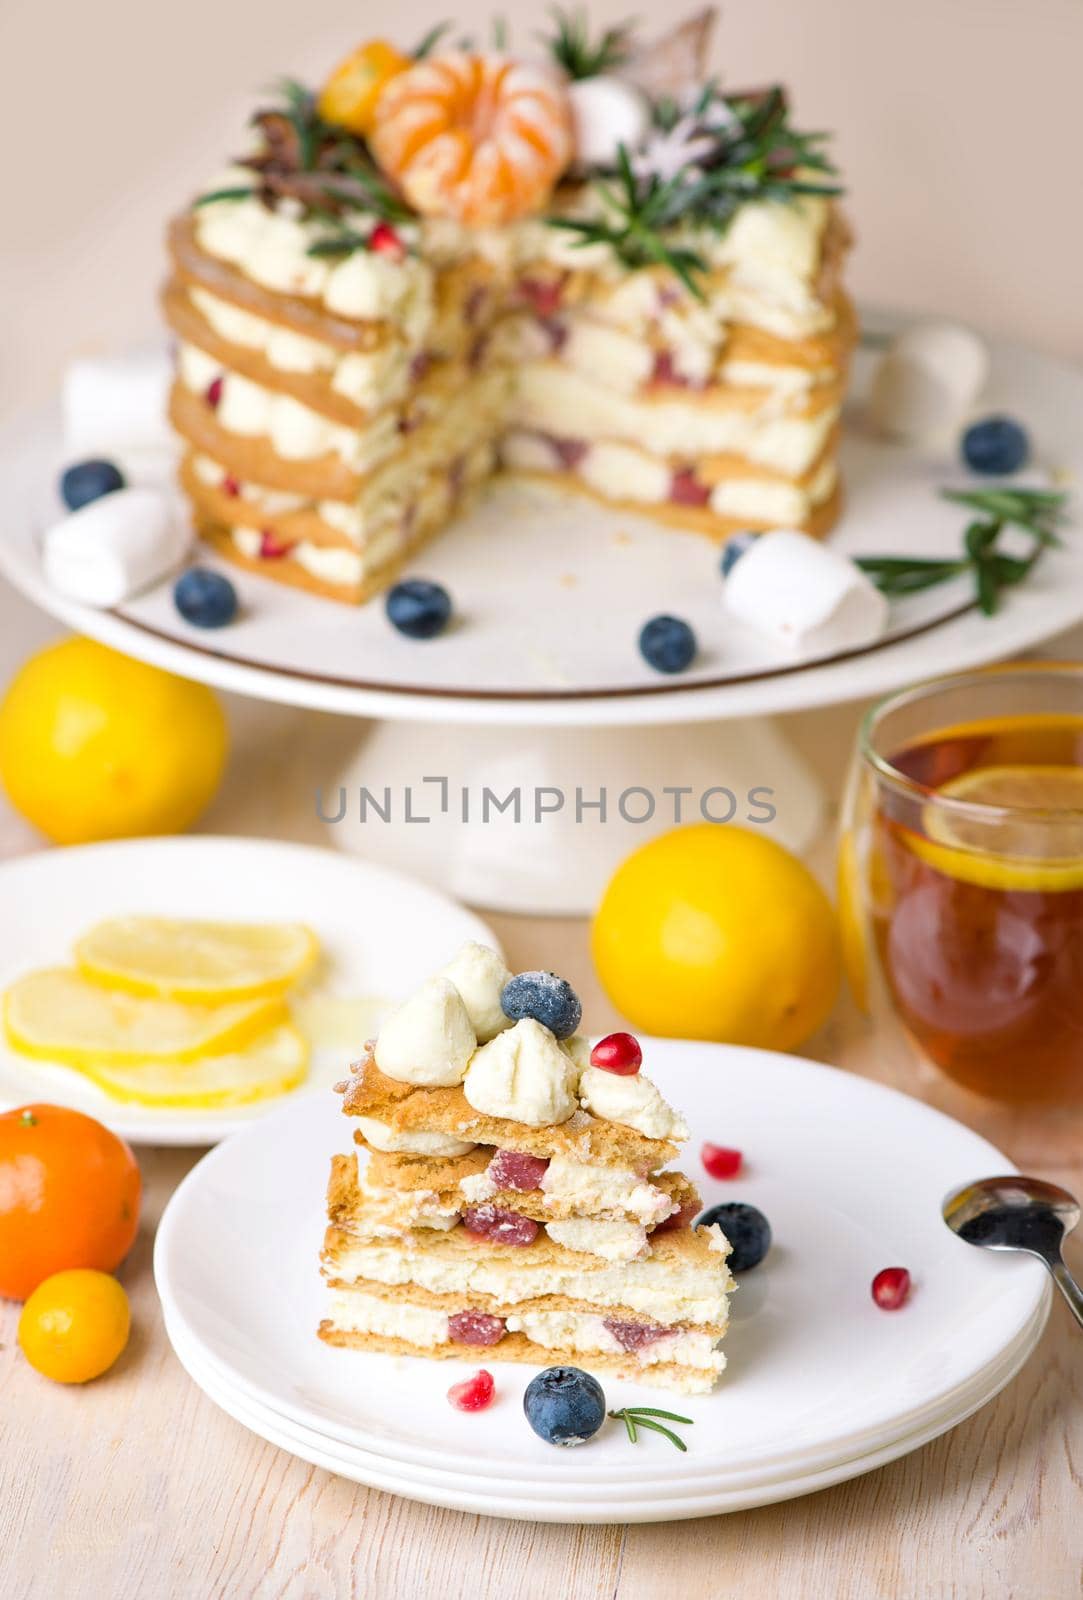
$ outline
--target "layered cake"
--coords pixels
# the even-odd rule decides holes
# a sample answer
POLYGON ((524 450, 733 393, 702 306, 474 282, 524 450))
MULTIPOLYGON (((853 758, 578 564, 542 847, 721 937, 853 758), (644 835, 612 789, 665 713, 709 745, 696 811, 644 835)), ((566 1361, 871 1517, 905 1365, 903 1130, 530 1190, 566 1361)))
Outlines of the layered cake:
POLYGON ((347 57, 318 95, 287 83, 280 102, 254 116, 252 148, 222 173, 172 225, 164 312, 179 347, 170 416, 185 446, 181 475, 201 535, 234 562, 337 599, 360 602, 387 585, 420 543, 447 525, 468 497, 498 469, 530 473, 713 538, 783 525, 823 534, 839 509, 838 426, 855 322, 840 280, 848 241, 821 136, 796 132, 783 91, 726 92, 704 78, 705 18, 655 48, 642 48, 631 30, 611 29, 593 46, 582 24, 563 20, 542 60, 426 44, 419 56, 375 40, 347 57))
POLYGON ((472 944, 393 1015, 339 1088, 358 1150, 332 1158, 323 1264, 330 1302, 319 1335, 331 1345, 440 1359, 472 1356, 537 1364, 571 1363, 683 1392, 707 1392, 726 1364, 718 1346, 727 1326, 728 1244, 718 1227, 695 1227, 700 1197, 682 1172, 665 1169, 688 1134, 684 1122, 639 1068, 638 1050, 612 1067, 604 1050, 569 1032, 579 1007, 567 985, 548 974, 511 975, 493 950, 472 944))

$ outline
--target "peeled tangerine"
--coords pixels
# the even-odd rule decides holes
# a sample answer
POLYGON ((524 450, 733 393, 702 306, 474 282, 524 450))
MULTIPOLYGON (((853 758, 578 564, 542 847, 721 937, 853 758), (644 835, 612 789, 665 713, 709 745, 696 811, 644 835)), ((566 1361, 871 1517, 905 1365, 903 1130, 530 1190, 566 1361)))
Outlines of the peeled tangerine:
POLYGON ((312 967, 320 951, 315 934, 302 923, 247 924, 129 915, 100 923, 75 944, 75 959, 82 973, 93 981, 129 993, 216 1004, 282 993, 312 967))
POLYGON ((386 41, 377 39, 361 45, 338 65, 321 92, 318 102, 319 115, 326 121, 344 127, 360 135, 366 135, 371 129, 377 101, 387 83, 410 66, 410 58, 404 56, 386 41))
POLYGON ((540 210, 573 152, 572 113, 567 93, 558 80, 544 69, 513 62, 499 55, 452 52, 420 62, 391 80, 377 100, 369 142, 376 160, 418 212, 478 225, 503 223, 540 210))
POLYGON ((57 968, 34 971, 15 982, 4 995, 4 1027, 10 1045, 22 1054, 91 1071, 106 1065, 143 1067, 148 1061, 189 1062, 246 1046, 271 1026, 286 1019, 285 1002, 277 995, 216 1006, 189 1005, 170 1000, 136 997, 106 989, 70 969, 57 968))

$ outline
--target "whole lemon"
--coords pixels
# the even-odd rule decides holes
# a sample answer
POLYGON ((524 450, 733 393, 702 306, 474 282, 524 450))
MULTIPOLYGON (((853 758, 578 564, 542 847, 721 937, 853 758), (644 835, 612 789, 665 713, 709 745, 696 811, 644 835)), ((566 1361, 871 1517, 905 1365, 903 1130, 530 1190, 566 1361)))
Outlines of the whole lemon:
POLYGON ((841 973, 838 931, 830 902, 810 872, 792 853, 763 835, 730 825, 704 824, 677 828, 645 844, 619 867, 607 887, 593 924, 592 947, 597 972, 611 1000, 636 1027, 654 1034, 728 1042, 785 1051, 802 1043, 826 1020, 837 996, 841 973))
POLYGON ((130 1331, 129 1303, 123 1287, 109 1274, 91 1269, 67 1269, 45 1279, 26 1300, 18 1324, 18 1341, 28 1361, 41 1374, 60 1383, 84 1383, 101 1375, 111 1367, 127 1345, 130 1331))
POLYGON ((90 640, 75 637, 48 647, 28 660, 14 678, 0 706, 0 779, 13 805, 53 842, 62 844, 183 831, 199 817, 219 787, 229 744, 223 710, 212 690, 134 660, 90 640))

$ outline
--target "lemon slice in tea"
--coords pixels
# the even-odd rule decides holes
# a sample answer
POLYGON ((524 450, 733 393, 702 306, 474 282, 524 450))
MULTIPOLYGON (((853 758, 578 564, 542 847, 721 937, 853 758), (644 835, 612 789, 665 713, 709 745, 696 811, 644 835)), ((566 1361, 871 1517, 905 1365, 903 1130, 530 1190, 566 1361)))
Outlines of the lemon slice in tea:
POLYGON ((150 1061, 135 1066, 97 1064, 79 1069, 113 1099, 141 1105, 179 1109, 212 1109, 242 1105, 284 1094, 299 1085, 307 1074, 310 1050, 302 1034, 290 1024, 281 1024, 262 1035, 243 1050, 186 1063, 150 1061))
POLYGON ((128 915, 100 923, 76 943, 75 957, 80 970, 95 981, 130 993, 204 1002, 213 1004, 284 992, 313 966, 319 954, 319 941, 307 926, 297 923, 253 924, 128 915))
POLYGON ((171 1000, 133 996, 92 983, 74 969, 58 968, 33 971, 15 982, 4 995, 4 1028, 11 1047, 27 1056, 78 1067, 137 1064, 150 1060, 184 1062, 243 1048, 271 1026, 286 1020, 287 1008, 282 997, 273 996, 216 1006, 184 1004, 171 1000))
POLYGON ((910 836, 908 846, 929 865, 957 880, 999 890, 1054 892, 1083 888, 1083 769, 1058 764, 975 768, 949 781, 937 791, 940 798, 991 808, 987 816, 972 815, 932 802, 922 810, 923 837, 910 836))

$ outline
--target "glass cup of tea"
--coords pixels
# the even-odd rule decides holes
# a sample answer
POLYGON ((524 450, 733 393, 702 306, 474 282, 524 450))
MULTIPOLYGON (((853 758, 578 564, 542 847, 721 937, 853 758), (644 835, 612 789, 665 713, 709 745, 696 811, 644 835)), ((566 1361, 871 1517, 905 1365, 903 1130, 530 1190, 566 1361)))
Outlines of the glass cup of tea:
POLYGON ((920 1053, 960 1085, 1000 1101, 1065 1103, 1083 1100, 1083 665, 1063 663, 1015 664, 932 681, 885 699, 865 717, 847 789, 839 846, 839 904, 847 968, 856 1000, 873 1017, 891 1007, 920 1053))

